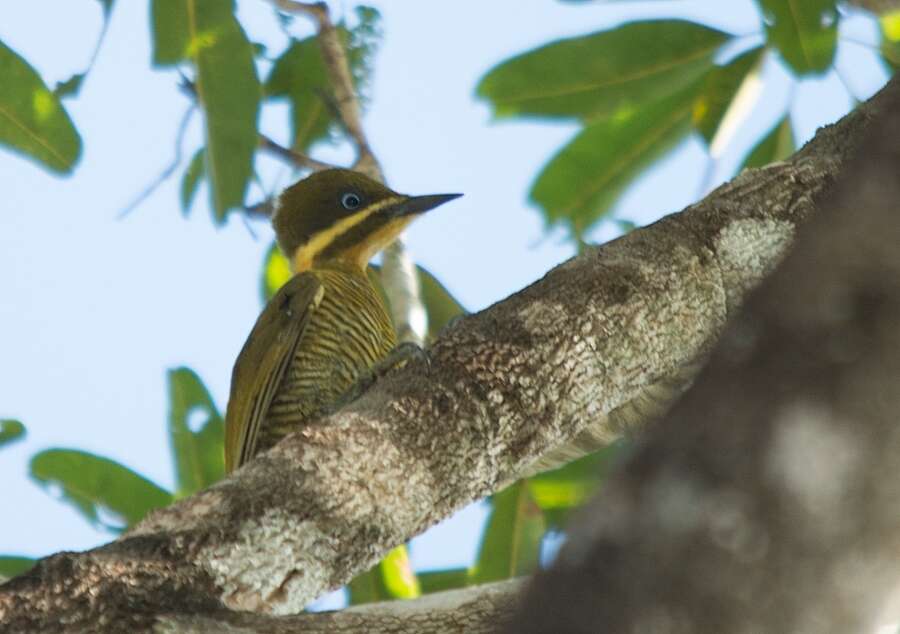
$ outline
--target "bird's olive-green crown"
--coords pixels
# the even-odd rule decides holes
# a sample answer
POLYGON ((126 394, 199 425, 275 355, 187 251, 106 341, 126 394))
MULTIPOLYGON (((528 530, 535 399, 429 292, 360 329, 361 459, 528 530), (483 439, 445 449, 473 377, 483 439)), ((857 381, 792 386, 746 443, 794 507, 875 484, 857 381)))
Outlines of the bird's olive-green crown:
POLYGON ((280 196, 273 219, 273 223, 278 243, 285 255, 293 259, 301 247, 309 251, 309 258, 330 259, 345 253, 367 253, 366 246, 381 247, 380 242, 391 239, 415 216, 461 195, 453 194, 410 196, 400 194, 358 172, 345 169, 329 169, 316 172, 286 189, 280 196))
POLYGON ((280 196, 273 222, 278 243, 283 252, 289 257, 302 245, 308 243, 313 236, 328 229, 344 218, 350 217, 370 205, 391 198, 400 198, 399 194, 358 172, 344 169, 329 169, 313 173, 286 189, 280 196))

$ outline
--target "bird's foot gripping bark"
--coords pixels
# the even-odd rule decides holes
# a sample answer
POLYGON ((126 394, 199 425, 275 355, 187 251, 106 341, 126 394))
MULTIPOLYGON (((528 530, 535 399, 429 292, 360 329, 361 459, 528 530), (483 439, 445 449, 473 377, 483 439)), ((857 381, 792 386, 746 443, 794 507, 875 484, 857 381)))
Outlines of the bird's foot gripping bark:
POLYGON ((364 393, 382 377, 393 370, 403 368, 412 360, 422 361, 426 366, 430 366, 430 358, 425 350, 414 342, 403 342, 398 345, 383 359, 379 361, 371 368, 360 375, 354 384, 337 402, 331 411, 336 411, 359 398, 364 393))

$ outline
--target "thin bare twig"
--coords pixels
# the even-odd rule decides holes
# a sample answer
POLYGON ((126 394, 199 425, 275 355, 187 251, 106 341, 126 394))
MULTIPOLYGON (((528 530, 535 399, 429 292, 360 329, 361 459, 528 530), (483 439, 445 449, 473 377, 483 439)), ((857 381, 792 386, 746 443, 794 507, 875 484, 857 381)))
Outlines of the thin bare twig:
POLYGON ((317 171, 334 168, 334 165, 314 159, 304 154, 280 145, 269 137, 263 134, 259 134, 259 147, 264 150, 286 161, 297 168, 305 168, 317 171))
POLYGON ((121 219, 128 215, 148 198, 169 178, 170 178, 182 161, 183 151, 182 144, 192 115, 196 107, 196 103, 191 103, 180 121, 176 137, 175 146, 175 153, 173 159, 163 170, 135 199, 119 212, 116 219, 121 219))

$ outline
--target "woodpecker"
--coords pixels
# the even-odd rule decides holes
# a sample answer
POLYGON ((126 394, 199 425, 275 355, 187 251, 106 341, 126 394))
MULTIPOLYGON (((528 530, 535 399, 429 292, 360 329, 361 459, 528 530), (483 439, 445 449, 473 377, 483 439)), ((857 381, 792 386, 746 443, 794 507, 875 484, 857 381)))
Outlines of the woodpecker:
POLYGON ((331 169, 317 172, 286 189, 278 199, 273 219, 277 243, 291 263, 294 276, 271 298, 255 324, 234 365, 226 417, 225 464, 229 473, 291 432, 330 410, 361 378, 395 349, 396 338, 392 322, 379 292, 365 273, 369 260, 392 241, 418 216, 461 195, 453 194, 411 196, 398 193, 356 171, 331 169))

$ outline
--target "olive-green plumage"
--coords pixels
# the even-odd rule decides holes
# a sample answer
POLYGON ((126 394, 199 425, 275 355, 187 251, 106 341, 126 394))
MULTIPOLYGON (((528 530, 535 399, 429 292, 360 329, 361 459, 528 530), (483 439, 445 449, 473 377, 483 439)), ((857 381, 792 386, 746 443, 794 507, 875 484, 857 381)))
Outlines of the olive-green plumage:
POLYGON ((356 382, 360 376, 389 354, 396 343, 394 330, 380 294, 365 274, 369 258, 395 238, 414 217, 453 198, 456 194, 412 197, 399 194, 360 174, 338 169, 318 172, 287 189, 281 196, 273 222, 278 243, 289 258, 296 273, 269 301, 251 332, 235 364, 226 419, 225 463, 230 472, 289 433, 327 412, 356 382))

